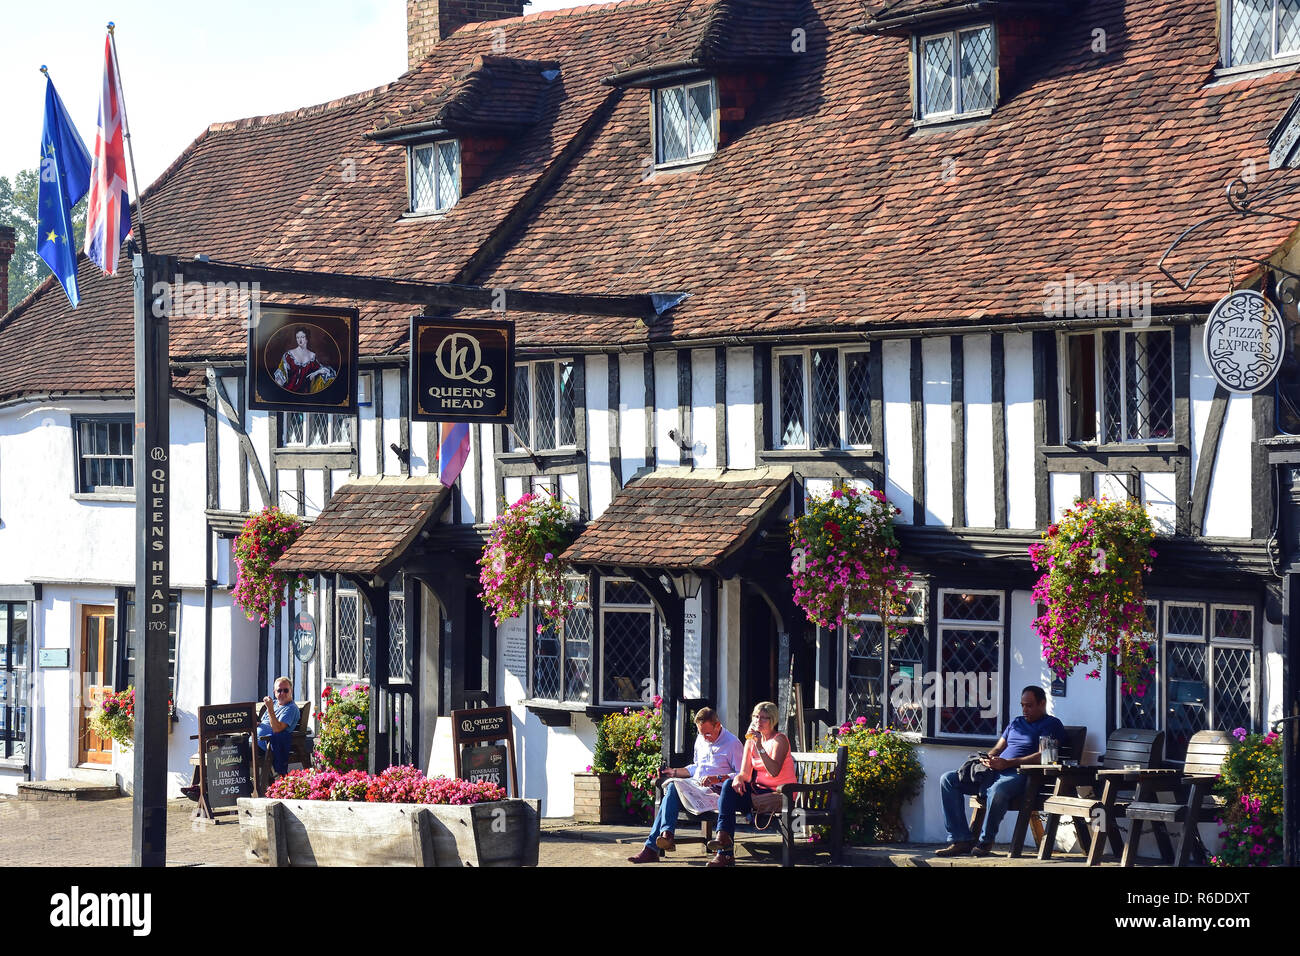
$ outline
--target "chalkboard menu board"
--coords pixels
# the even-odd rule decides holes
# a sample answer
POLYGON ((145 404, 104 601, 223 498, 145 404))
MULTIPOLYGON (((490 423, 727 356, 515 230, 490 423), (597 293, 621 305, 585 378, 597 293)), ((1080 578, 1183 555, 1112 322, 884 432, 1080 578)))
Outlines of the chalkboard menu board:
POLYGON ((472 781, 487 781, 506 789, 509 796, 519 797, 518 773, 514 747, 512 715, 509 707, 489 707, 454 711, 452 715, 454 759, 457 778, 472 781), (505 773, 508 761, 509 777, 505 773), (496 743, 504 739, 505 745, 496 743))
POLYGON ((251 742, 247 736, 225 736, 209 746, 205 754, 208 804, 213 808, 236 806, 239 798, 253 796, 253 772, 251 742))
POLYGON ((469 745, 462 748, 461 755, 461 772, 462 778, 472 783, 483 782, 508 789, 506 772, 508 756, 507 746, 499 744, 490 745, 469 745))

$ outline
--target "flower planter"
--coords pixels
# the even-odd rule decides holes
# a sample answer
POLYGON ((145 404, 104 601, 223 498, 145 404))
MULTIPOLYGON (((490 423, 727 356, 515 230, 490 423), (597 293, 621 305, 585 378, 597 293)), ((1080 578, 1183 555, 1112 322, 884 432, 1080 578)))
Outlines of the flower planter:
POLYGON ((514 799, 466 805, 406 804, 245 798, 238 801, 241 834, 249 857, 275 866, 537 866, 540 835, 540 800, 514 799))
POLYGON ((576 822, 597 823, 626 823, 628 815, 624 807, 622 789, 614 773, 574 772, 574 818, 576 822))

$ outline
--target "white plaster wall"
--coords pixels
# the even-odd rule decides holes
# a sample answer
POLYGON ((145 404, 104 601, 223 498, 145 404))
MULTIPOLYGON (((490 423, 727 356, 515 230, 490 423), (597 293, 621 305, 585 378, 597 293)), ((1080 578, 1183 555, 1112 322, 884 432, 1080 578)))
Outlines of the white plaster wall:
POLYGON ((727 434, 729 467, 739 469, 756 467, 754 440, 756 406, 754 399, 753 349, 749 348, 727 349, 727 434))
POLYGON ((951 347, 949 337, 928 337, 922 340, 923 390, 925 440, 924 448, 925 480, 925 523, 929 525, 951 525, 953 516, 952 460, 953 438, 951 407, 951 347))
POLYGON ((303 481, 304 485, 303 491, 305 496, 305 513, 307 517, 316 517, 325 506, 325 474, 321 469, 311 468, 304 471, 303 481))
POLYGON ((495 442, 494 427, 487 424, 476 425, 470 428, 478 432, 483 486, 483 513, 478 520, 485 522, 491 521, 496 517, 497 509, 495 486, 495 442))
POLYGON ((655 423, 656 459, 659 466, 675 465, 680 463, 680 451, 676 442, 669 437, 668 432, 678 429, 678 400, 676 351, 660 351, 654 353, 655 423))
POLYGON ((1282 718, 1284 714, 1283 679, 1283 633, 1280 624, 1273 624, 1264 620, 1262 634, 1262 672, 1260 676, 1260 685, 1263 690, 1263 696, 1260 714, 1265 724, 1271 727, 1273 722, 1282 718))
MULTIPOLYGON (((1251 530, 1251 493, 1261 493, 1260 489, 1252 489, 1251 462, 1252 424, 1251 405, 1252 396, 1245 394, 1232 394, 1228 400, 1220 444, 1206 506, 1204 534, 1211 537, 1249 537, 1251 530)), ((1263 488, 1262 493, 1271 494, 1271 490, 1263 488)))
MULTIPOLYGON (((1190 350, 1191 354, 1189 396, 1189 414, 1191 429, 1191 486, 1194 487, 1207 422, 1216 388, 1216 382, 1204 359, 1203 341, 1205 325, 1191 327, 1190 334, 1190 350)), ((1200 529, 1193 529, 1196 534, 1200 529)))
POLYGON ((993 465, 993 426, 991 360, 991 337, 987 335, 968 335, 963 340, 963 388, 965 404, 966 452, 965 470, 966 492, 966 522, 969 527, 990 528, 995 525, 995 499, 993 465))
POLYGON ((914 502, 910 391, 910 344, 906 341, 886 341, 882 343, 883 387, 885 433, 884 459, 886 476, 886 494, 889 501, 902 511, 899 521, 910 522, 914 502))
POLYGON ((348 470, 336 469, 331 471, 331 486, 332 492, 336 491, 345 484, 353 477, 348 470))
POLYGON ((576 508, 580 502, 578 477, 576 473, 569 473, 558 476, 558 490, 561 501, 567 505, 576 508))
POLYGON ((698 349, 691 352, 692 388, 692 406, 688 428, 693 447, 694 460, 698 468, 715 468, 718 461, 716 434, 716 368, 715 355, 713 349, 698 349))
POLYGON ((807 478, 804 482, 806 499, 814 497, 825 498, 829 497, 834 488, 834 483, 832 479, 826 478, 807 478))
POLYGON ((1114 501, 1125 501, 1128 496, 1127 476, 1115 474, 1104 474, 1100 473, 1095 476, 1096 482, 1096 496, 1114 501))
POLYGON ((1071 507, 1076 497, 1080 496, 1082 483, 1078 474, 1064 474, 1056 473, 1049 476, 1053 520, 1059 519, 1066 509, 1071 507))
MULTIPOLYGON (((271 461, 270 424, 270 416, 276 413, 250 409, 248 413, 248 435, 257 454, 257 459, 250 458, 248 464, 249 505, 251 510, 260 510, 274 502, 263 501, 255 476, 255 469, 269 469, 271 461)), ((235 510, 238 510, 238 489, 236 486, 236 503, 235 510)), ((236 463, 236 476, 239 467, 236 463)))
POLYGON ((298 514, 298 504, 301 491, 298 486, 298 478, 296 469, 277 469, 278 506, 281 510, 291 514, 298 514))
POLYGON ((1004 335, 1005 379, 1005 420, 1006 424, 1008 524, 1010 528, 1031 529, 1036 527, 1034 470, 1035 458, 1032 334, 1027 333, 1004 335))
MULTIPOLYGON (((401 468, 400 460, 390 446, 396 444, 400 445, 400 420, 401 378, 399 369, 383 369, 382 373, 383 377, 383 470, 386 475, 399 475, 401 468)), ((467 462, 466 468, 471 467, 471 463, 467 462)))
POLYGON ((526 491, 525 479, 521 477, 508 477, 504 478, 505 496, 508 504, 512 504, 518 500, 526 491))
POLYGON ((423 421, 411 421, 410 426, 410 473, 414 476, 424 476, 430 474, 430 463, 428 459, 428 448, 429 430, 437 426, 423 421))
POLYGON ((586 357, 586 382, 588 483, 590 503, 590 518, 595 519, 607 508, 612 498, 609 396, 608 357, 594 355, 586 357))
MULTIPOLYGON (((374 402, 372 393, 372 403, 368 406, 361 406, 359 410, 357 445, 359 453, 359 475, 366 476, 377 474, 376 459, 374 452, 376 437, 376 414, 381 411, 374 402)), ((374 374, 378 375, 379 371, 375 370, 374 374)))
POLYGON ((480 436, 477 428, 471 426, 469 430, 470 438, 470 448, 464 464, 457 480, 462 492, 461 497, 460 522, 470 524, 476 523, 479 519, 475 512, 475 478, 473 464, 474 456, 480 454, 480 436))
POLYGON ((639 354, 619 355, 620 369, 619 407, 620 411, 620 443, 622 466, 622 483, 624 484, 646 463, 645 456, 646 445, 645 388, 643 357, 639 354))
POLYGON ((1172 473, 1143 473, 1141 477, 1141 499, 1158 534, 1174 534, 1176 522, 1176 476, 1172 473))

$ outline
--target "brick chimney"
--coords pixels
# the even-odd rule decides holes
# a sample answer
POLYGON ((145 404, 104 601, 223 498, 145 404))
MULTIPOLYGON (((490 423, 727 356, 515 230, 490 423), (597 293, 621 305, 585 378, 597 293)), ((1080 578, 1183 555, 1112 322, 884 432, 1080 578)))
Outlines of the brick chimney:
POLYGON ((408 68, 414 68, 431 53, 434 45, 449 35, 462 25, 522 16, 524 7, 530 0, 407 0, 408 44, 408 68))
POLYGON ((5 315, 9 308, 9 264, 15 250, 16 240, 16 235, 14 227, 0 224, 0 316, 5 315))

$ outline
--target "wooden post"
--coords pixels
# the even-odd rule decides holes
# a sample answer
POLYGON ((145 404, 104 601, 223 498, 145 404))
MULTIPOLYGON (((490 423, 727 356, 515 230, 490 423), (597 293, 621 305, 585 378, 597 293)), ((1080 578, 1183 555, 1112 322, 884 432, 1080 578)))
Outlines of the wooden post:
POLYGON ((368 605, 374 626, 374 636, 371 642, 368 666, 370 681, 369 747, 368 770, 372 775, 379 773, 391 765, 391 749, 390 744, 391 726, 388 697, 390 628, 387 585, 376 586, 368 582, 358 581, 358 588, 368 605))
POLYGON ((157 257, 146 254, 134 255, 135 395, 135 422, 134 464, 136 488, 136 575, 135 628, 138 641, 138 673, 135 703, 134 770, 132 860, 134 866, 164 867, 166 859, 166 796, 169 680, 168 676, 170 505, 169 385, 170 381, 168 341, 170 296, 159 295, 167 280, 157 257))

